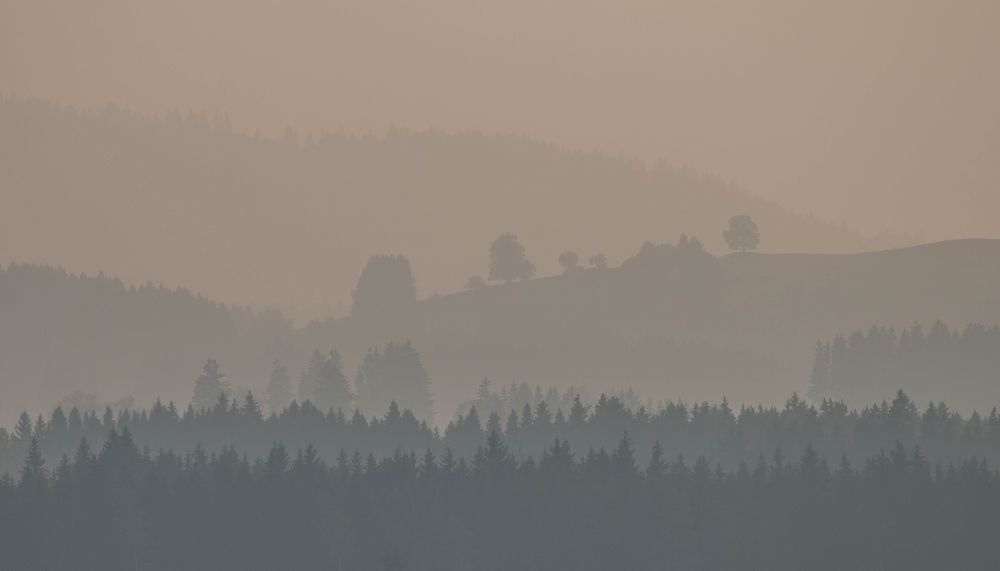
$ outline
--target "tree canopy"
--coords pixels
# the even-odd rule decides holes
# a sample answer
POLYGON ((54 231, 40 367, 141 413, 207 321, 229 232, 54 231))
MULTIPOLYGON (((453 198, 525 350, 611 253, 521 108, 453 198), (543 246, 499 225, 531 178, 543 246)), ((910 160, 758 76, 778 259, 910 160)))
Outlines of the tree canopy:
POLYGON ((760 235, 758 227, 751 217, 746 215, 736 215, 729 219, 728 227, 723 233, 723 237, 730 249, 745 252, 748 250, 756 250, 760 240, 760 235))
POLYGON ((416 301, 416 283, 408 259, 402 255, 377 255, 369 259, 359 278, 357 285, 352 293, 353 298, 352 315, 359 318, 384 317, 397 313, 416 301))
POLYGON ((489 277, 490 281, 505 281, 509 282, 518 279, 529 279, 535 274, 535 266, 526 256, 525 248, 518 240, 516 235, 511 233, 502 233, 492 244, 489 252, 490 258, 489 277))

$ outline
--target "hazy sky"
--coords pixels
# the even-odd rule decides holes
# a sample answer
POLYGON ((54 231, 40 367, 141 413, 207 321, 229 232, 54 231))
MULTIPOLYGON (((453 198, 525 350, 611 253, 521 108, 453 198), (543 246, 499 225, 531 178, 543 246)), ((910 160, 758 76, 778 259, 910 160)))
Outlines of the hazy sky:
POLYGON ((382 132, 387 126, 517 132, 567 146, 666 159, 720 175, 797 210, 848 221, 864 230, 920 231, 929 239, 974 235, 1000 237, 1000 73, 1000 3, 995 0, 927 1, 652 1, 506 0, 350 1, 180 0, 176 2, 0 0, 0 91, 81 106, 116 104, 150 114, 173 108, 227 112, 237 129, 280 135, 286 126, 382 132))

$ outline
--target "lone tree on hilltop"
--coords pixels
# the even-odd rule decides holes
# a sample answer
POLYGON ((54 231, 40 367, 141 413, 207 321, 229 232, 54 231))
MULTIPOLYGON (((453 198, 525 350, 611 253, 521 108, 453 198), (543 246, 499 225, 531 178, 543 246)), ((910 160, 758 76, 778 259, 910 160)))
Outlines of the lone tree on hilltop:
POLYGON ((510 282, 516 279, 529 279, 534 275, 535 267, 533 263, 526 258, 524 246, 519 243, 516 235, 511 233, 503 233, 492 244, 489 251, 490 257, 489 280, 510 282))
POLYGON ((565 251, 558 258, 558 262, 563 269, 563 273, 570 273, 581 269, 579 262, 579 255, 574 251, 565 251))
POLYGON ((370 258, 359 279, 357 286, 352 293, 353 298, 352 315, 361 318, 367 318, 392 315, 401 311, 416 301, 416 290, 415 281, 409 262, 404 255, 378 255, 370 258))
POLYGON ((755 250, 759 244, 760 240, 760 235, 758 227, 750 216, 744 215, 737 215, 730 218, 728 225, 728 229, 723 232, 723 237, 730 248, 735 251, 745 252, 748 250, 755 250))

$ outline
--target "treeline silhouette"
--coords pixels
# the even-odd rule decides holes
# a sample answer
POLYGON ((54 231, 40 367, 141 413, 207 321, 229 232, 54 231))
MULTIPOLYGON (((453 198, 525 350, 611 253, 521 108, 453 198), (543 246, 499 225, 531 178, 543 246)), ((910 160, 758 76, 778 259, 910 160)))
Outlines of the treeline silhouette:
POLYGON ((977 396, 972 402, 998 402, 1000 398, 1000 328, 971 322, 961 330, 953 330, 938 319, 926 333, 919 322, 897 333, 892 327, 873 326, 866 332, 858 330, 846 335, 840 334, 829 340, 817 342, 812 372, 810 376, 810 394, 854 402, 867 402, 879 395, 900 387, 919 401, 940 396, 943 382, 952 392, 977 396))
POLYGON ((173 450, 184 453, 200 447, 207 453, 217 453, 229 445, 251 459, 264 458, 274 442, 281 442, 291 451, 313 446, 318 456, 332 462, 347 458, 385 458, 397 453, 420 453, 426 450, 470 460, 489 434, 496 432, 517 459, 538 458, 555 439, 571 443, 578 452, 611 450, 627 431, 643 461, 656 441, 668 457, 704 458, 729 470, 777 453, 796 459, 809 446, 832 465, 844 458, 856 464, 899 443, 908 451, 918 446, 931 462, 949 465, 975 456, 1000 463, 1000 415, 994 407, 985 419, 976 411, 966 418, 939 402, 921 410, 900 390, 892 401, 850 410, 843 402, 826 399, 817 408, 793 394, 782 407, 742 406, 736 411, 728 402, 687 404, 675 402, 636 406, 634 393, 600 397, 590 404, 573 391, 549 391, 553 401, 528 399, 519 411, 515 406, 526 395, 540 394, 523 384, 501 394, 481 385, 480 396, 441 430, 391 402, 385 415, 367 417, 360 410, 320 409, 308 401, 266 416, 252 392, 240 403, 221 394, 214 407, 198 410, 158 402, 148 410, 95 413, 58 408, 47 418, 23 413, 11 432, 0 428, 0 471, 16 472, 33 440, 39 443, 41 454, 49 466, 58 463, 63 455, 71 456, 83 438, 94 447, 102 447, 111 431, 128 431, 138 447, 148 451, 173 450))
POLYGON ((919 450, 897 445, 854 466, 846 460, 831 465, 811 446, 791 460, 780 454, 727 470, 703 458, 667 460, 660 444, 654 444, 642 465, 627 432, 611 450, 581 452, 558 438, 538 456, 520 459, 494 430, 469 460, 428 451, 345 457, 328 464, 312 446, 295 452, 274 443, 265 457, 252 461, 230 446, 211 456, 200 447, 186 454, 140 451, 129 429, 112 430, 96 455, 85 442, 48 472, 37 441, 32 440, 18 478, 0 478, 0 560, 7 569, 234 569, 508 570, 719 569, 992 569, 1000 557, 994 522, 1000 503, 1000 474, 975 457, 947 467, 930 463, 919 450))
MULTIPOLYGON (((523 417, 536 416, 535 412, 548 410, 552 414, 558 415, 558 411, 568 411, 574 406, 576 399, 591 406, 594 402, 588 389, 571 386, 561 390, 554 386, 548 386, 545 390, 539 385, 531 386, 525 382, 512 382, 508 385, 501 385, 498 390, 494 389, 494 385, 487 377, 479 383, 475 398, 460 403, 456 411, 456 415, 465 415, 474 407, 481 418, 488 418, 494 414, 503 420, 508 419, 513 411, 515 418, 519 412, 523 417)), ((636 392, 631 387, 603 393, 605 397, 614 397, 630 410, 636 410, 645 405, 647 410, 653 410, 653 402, 648 399, 644 402, 636 392)), ((542 418, 547 415, 543 411, 542 418)))

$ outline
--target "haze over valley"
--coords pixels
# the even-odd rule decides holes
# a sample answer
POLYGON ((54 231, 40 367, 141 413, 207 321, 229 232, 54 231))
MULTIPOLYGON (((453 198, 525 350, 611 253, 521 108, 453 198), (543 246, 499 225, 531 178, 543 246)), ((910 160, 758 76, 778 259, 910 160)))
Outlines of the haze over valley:
POLYGON ((0 0, 0 570, 422 571, 880 570, 996 569, 1000 556, 1000 168, 1000 3, 993 0, 508 1, 180 0, 173 2, 0 0))

